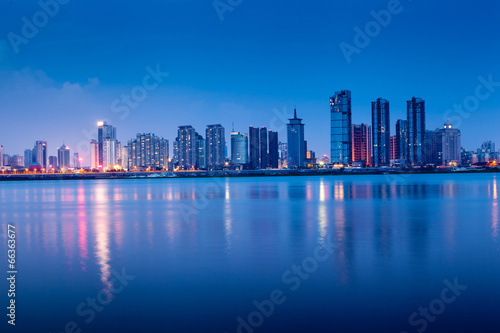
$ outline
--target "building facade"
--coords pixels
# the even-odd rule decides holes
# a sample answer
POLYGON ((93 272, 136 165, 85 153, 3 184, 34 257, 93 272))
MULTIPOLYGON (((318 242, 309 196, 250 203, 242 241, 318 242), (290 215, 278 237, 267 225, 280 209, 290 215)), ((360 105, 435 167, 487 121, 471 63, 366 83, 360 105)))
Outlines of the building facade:
POLYGON ((33 151, 33 155, 35 162, 41 164, 42 168, 47 169, 47 157, 48 159, 47 150, 47 142, 43 141, 36 141, 33 151))
POLYGON ((208 125, 206 130, 206 134, 205 138, 206 142, 206 147, 205 151, 206 155, 206 167, 209 169, 222 169, 225 163, 225 148, 226 144, 225 139, 225 129, 219 124, 214 125, 208 125))
POLYGON ((454 165, 456 166, 461 164, 461 135, 460 130, 453 128, 452 124, 449 120, 445 123, 443 128, 438 130, 437 137, 438 163, 440 165, 454 165))
POLYGON ((99 167, 99 148, 98 141, 93 139, 90 144, 90 153, 91 169, 98 169, 99 167))
POLYGON ((103 121, 99 121, 97 125, 98 125, 98 167, 107 167, 109 162, 113 161, 116 162, 116 142, 112 144, 108 143, 108 149, 106 153, 108 154, 105 162, 104 152, 104 148, 105 140, 116 140, 116 128, 110 125, 103 121), (114 154, 115 152, 115 157, 110 158, 109 153, 109 149, 112 145, 114 154))
POLYGON ((411 100, 407 101, 407 110, 408 132, 408 161, 413 165, 421 165, 425 163, 424 146, 424 140, 426 131, 425 120, 425 101, 420 98, 413 97, 411 100))
POLYGON ((372 140, 373 166, 377 167, 382 166, 389 166, 391 157, 390 152, 390 118, 389 101, 379 98, 374 102, 372 102, 372 140))
POLYGON ((351 98, 351 92, 348 90, 343 90, 341 91, 337 91, 334 96, 330 98, 331 126, 331 160, 333 164, 341 164, 345 166, 352 164, 352 136, 351 129, 352 131, 351 98))
POLYGON ((249 159, 250 164, 250 168, 254 170, 260 167, 260 133, 259 128, 254 128, 252 125, 249 129, 250 145, 250 161, 249 159))
POLYGON ((58 153, 58 163, 57 167, 61 170, 68 170, 70 167, 70 148, 67 146, 63 144, 62 146, 57 149, 58 153))
POLYGON ((278 169, 279 167, 279 149, 278 132, 273 132, 275 131, 270 130, 268 135, 269 141, 269 167, 273 169, 278 169))
POLYGON ((302 124, 302 119, 298 118, 297 115, 296 108, 294 111, 294 118, 289 119, 289 124, 287 124, 287 130, 288 150, 287 154, 288 162, 288 168, 300 168, 304 166, 305 159, 306 155, 306 144, 304 138, 304 124, 302 124))
POLYGON ((400 119, 396 123, 396 159, 408 160, 408 121, 400 119))
POLYGON ((248 163, 248 144, 249 146, 248 138, 248 134, 242 134, 239 132, 234 132, 234 130, 231 134, 231 164, 236 165, 244 165, 248 163))
POLYGON ((152 133, 137 133, 136 138, 128 141, 126 154, 123 154, 122 159, 127 158, 128 162, 125 168, 122 160, 121 168, 126 169, 142 168, 159 169, 168 168, 169 148, 169 141, 152 133))
POLYGON ((372 146, 371 139, 372 141, 371 127, 366 124, 362 124, 358 125, 352 124, 352 162, 360 162, 366 166, 372 166, 372 156, 371 152, 372 146))
POLYGON ((268 135, 267 128, 263 126, 260 130, 260 143, 259 147, 260 155, 260 160, 259 165, 260 163, 260 169, 265 169, 269 166, 268 163, 268 135))

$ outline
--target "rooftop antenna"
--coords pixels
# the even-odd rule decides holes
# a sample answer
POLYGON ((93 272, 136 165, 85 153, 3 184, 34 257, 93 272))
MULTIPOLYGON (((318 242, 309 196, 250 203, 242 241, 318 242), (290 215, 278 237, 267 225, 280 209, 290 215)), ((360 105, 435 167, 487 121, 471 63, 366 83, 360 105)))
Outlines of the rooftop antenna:
POLYGON ((234 120, 232 123, 232 132, 234 132, 234 120))

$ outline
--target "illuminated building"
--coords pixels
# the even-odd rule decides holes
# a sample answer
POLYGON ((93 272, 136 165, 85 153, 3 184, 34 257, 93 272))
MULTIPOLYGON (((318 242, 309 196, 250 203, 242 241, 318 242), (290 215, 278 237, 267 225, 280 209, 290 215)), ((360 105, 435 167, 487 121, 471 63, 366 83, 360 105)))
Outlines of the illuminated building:
POLYGON ((358 125, 354 124, 352 126, 352 158, 353 162, 361 162, 362 166, 372 166, 371 150, 372 146, 371 141, 372 140, 371 127, 366 124, 362 124, 358 125))
POLYGON ((304 166, 305 159, 306 155, 306 146, 304 138, 304 124, 302 124, 302 119, 297 118, 297 113, 295 108, 294 113, 294 118, 289 119, 289 124, 287 124, 288 153, 288 168, 299 168, 304 166))
POLYGON ((206 138, 205 136, 206 147, 205 151, 206 157, 206 168, 211 169, 222 169, 225 163, 225 129, 219 124, 214 125, 208 125, 206 131, 206 138))
POLYGON ((58 159, 57 157, 58 163, 58 167, 61 171, 62 169, 66 170, 70 168, 70 148, 63 144, 62 146, 57 149, 58 153, 58 159))
POLYGON ((420 165, 425 162, 424 149, 424 140, 426 131, 425 126, 425 101, 420 98, 413 97, 413 98, 407 102, 408 137, 408 160, 413 165, 420 165))
POLYGON ((352 123, 351 116, 351 92, 348 90, 343 90, 341 91, 337 91, 334 96, 330 98, 331 126, 331 160, 333 164, 341 164, 345 166, 352 164, 352 135, 351 130, 352 123))
POLYGON ((390 114, 389 101, 379 98, 374 102, 372 102, 372 144, 373 166, 377 167, 382 166, 390 166, 390 146, 390 114))

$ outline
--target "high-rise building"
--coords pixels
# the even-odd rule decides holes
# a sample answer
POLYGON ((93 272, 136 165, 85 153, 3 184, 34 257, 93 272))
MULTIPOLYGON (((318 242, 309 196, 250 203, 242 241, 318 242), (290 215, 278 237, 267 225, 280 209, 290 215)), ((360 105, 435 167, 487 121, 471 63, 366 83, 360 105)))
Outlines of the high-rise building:
POLYGON ((176 139, 176 150, 177 154, 176 159, 177 163, 177 167, 182 170, 189 170, 195 168, 197 163, 197 147, 196 143, 197 139, 197 134, 192 126, 188 125, 189 126, 179 126, 178 131, 178 135, 176 139))
POLYGON ((196 140, 195 141, 196 161, 195 165, 196 169, 200 170, 202 169, 206 169, 207 165, 206 164, 207 159, 206 158, 206 141, 203 137, 203 136, 197 133, 195 133, 196 140))
MULTIPOLYGON (((31 149, 25 149, 24 154, 24 165, 25 167, 29 167, 34 161, 33 156, 33 150, 31 149)), ((56 165, 57 167, 57 164, 56 165)))
MULTIPOLYGON (((129 159, 128 146, 123 146, 121 149, 121 165, 122 169, 128 170, 129 168, 129 159)), ((167 153, 168 155, 168 151, 167 149, 167 153)))
POLYGON ((438 130, 437 137, 438 164, 443 165, 450 165, 452 164, 457 165, 461 165, 461 135, 460 130, 452 128, 452 124, 449 120, 445 123, 443 128, 438 130))
POLYGON ((372 141, 371 127, 366 124, 362 124, 358 125, 354 124, 352 126, 352 162, 364 162, 363 164, 366 166, 372 166, 372 158, 371 153, 372 145, 371 141, 372 141))
POLYGON ((125 149, 122 148, 122 153, 120 153, 122 159, 120 166, 125 169, 144 168, 150 168, 157 169, 168 168, 169 148, 169 144, 168 140, 150 133, 138 133, 135 139, 128 140, 128 149, 125 154, 125 149), (123 161, 126 156, 128 162, 125 165, 123 161))
POLYGON ((91 169, 98 169, 100 164, 99 163, 99 145, 97 140, 92 139, 90 145, 90 153, 91 169))
POLYGON ((49 156, 49 160, 48 165, 49 163, 49 169, 52 169, 57 170, 58 168, 58 158, 55 156, 49 156))
POLYGON ((79 156, 79 153, 74 153, 73 158, 73 167, 76 169, 81 169, 83 166, 83 158, 79 156))
POLYGON ((9 161, 8 165, 12 166, 13 167, 20 167, 24 166, 24 159, 23 157, 16 154, 16 155, 9 156, 9 161))
POLYGON ((351 92, 348 90, 344 90, 340 91, 336 91, 334 96, 330 98, 331 124, 331 160, 333 164, 342 164, 345 166, 352 164, 352 136, 351 132, 352 128, 351 111, 351 92))
POLYGON ((256 169, 260 167, 260 135, 259 128, 255 128, 251 125, 249 129, 250 145, 250 168, 252 169, 256 169))
POLYGON ((372 102, 372 142, 373 164, 375 167, 384 166, 390 166, 390 146, 390 119, 389 102, 379 97, 376 101, 372 102))
POLYGON ((116 141, 116 128, 110 125, 103 121, 99 121, 97 125, 98 125, 98 148, 99 166, 105 168, 109 166, 108 162, 116 162, 116 142, 114 143, 108 143, 108 148, 113 148, 112 149, 115 156, 113 157, 109 156, 109 149, 106 153, 108 154, 106 162, 104 159, 104 143, 106 139, 116 141))
POLYGON ((408 137, 408 160, 413 165, 421 165, 425 162, 424 149, 423 144, 426 131, 425 128, 425 101, 420 98, 413 97, 413 98, 407 102, 408 137))
POLYGON ((422 151, 423 151, 423 164, 440 165, 439 158, 439 153, 437 145, 438 139, 438 130, 431 131, 427 129, 425 132, 422 151))
POLYGON ((33 152, 34 158, 36 163, 38 163, 43 167, 41 168, 47 169, 47 143, 44 141, 36 141, 33 152))
POLYGON ((108 137, 104 139, 103 144, 103 154, 102 167, 104 170, 108 170, 112 168, 116 163, 116 139, 109 137, 108 137))
POLYGON ((116 163, 121 166, 122 164, 122 147, 121 142, 117 141, 116 144, 116 163))
POLYGON ((242 134, 239 132, 232 131, 231 136, 231 163, 234 165, 244 165, 248 163, 248 134, 242 134))
POLYGON ((299 168, 303 167, 306 155, 306 144, 304 138, 304 124, 302 124, 302 119, 298 118, 297 115, 296 108, 294 111, 294 118, 289 119, 289 124, 287 124, 288 156, 288 168, 299 168))
POLYGON ((66 170, 70 168, 70 148, 63 144, 62 146, 57 149, 58 153, 58 166, 59 170, 66 170))
POLYGON ((272 169, 276 169, 279 168, 279 149, 278 132, 273 132, 271 129, 268 136, 269 138, 269 165, 272 169))
POLYGON ((408 160, 408 151, 409 147, 408 134, 408 121, 400 119, 396 123, 396 159, 401 159, 408 160))
POLYGON ((259 147, 260 153, 260 169, 266 169, 268 166, 268 137, 267 128, 263 126, 260 130, 260 143, 259 147))
POLYGON ((0 167, 3 166, 4 166, 3 153, 3 145, 0 145, 0 167))
POLYGON ((278 154, 279 156, 279 167, 280 169, 289 167, 288 166, 287 157, 288 151, 288 147, 287 143, 279 142, 278 154))
POLYGON ((396 135, 391 135, 390 138, 390 159, 392 160, 396 160, 397 158, 397 150, 399 149, 397 140, 396 135))
POLYGON ((208 125, 206 131, 206 135, 205 139, 206 143, 206 167, 209 169, 222 169, 225 163, 225 129, 219 124, 214 125, 208 125))

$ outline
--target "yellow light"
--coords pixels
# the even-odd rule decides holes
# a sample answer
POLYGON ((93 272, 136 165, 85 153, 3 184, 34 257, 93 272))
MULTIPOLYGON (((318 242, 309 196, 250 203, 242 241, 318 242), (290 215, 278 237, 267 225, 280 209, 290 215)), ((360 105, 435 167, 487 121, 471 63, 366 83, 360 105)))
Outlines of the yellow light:
POLYGON ((103 121, 99 121, 97 124, 99 128, 100 127, 104 125, 104 122, 103 121))

